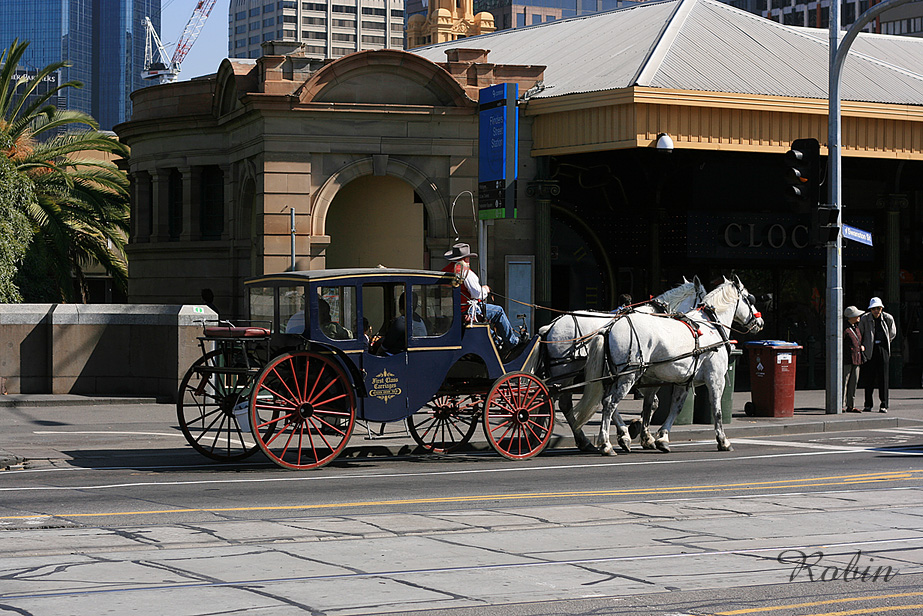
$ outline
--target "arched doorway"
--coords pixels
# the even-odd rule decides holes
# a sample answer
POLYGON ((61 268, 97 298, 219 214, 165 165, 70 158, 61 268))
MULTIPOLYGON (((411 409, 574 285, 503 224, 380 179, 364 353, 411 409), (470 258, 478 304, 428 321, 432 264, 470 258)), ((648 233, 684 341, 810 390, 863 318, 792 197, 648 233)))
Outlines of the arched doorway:
POLYGON ((356 178, 337 191, 326 214, 325 229, 331 240, 326 252, 326 268, 374 267, 380 264, 391 267, 422 269, 424 265, 424 223, 423 204, 416 202, 413 186, 396 177, 367 175, 356 178))

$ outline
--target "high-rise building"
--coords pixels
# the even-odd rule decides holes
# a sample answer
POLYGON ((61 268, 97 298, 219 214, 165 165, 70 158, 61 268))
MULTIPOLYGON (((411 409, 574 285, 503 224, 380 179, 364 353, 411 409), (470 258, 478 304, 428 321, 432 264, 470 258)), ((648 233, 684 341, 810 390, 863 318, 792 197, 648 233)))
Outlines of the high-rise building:
POLYGON ((0 5, 0 44, 5 50, 13 40, 29 41, 29 46, 20 63, 20 68, 27 72, 39 70, 49 64, 63 60, 71 64, 57 76, 60 82, 80 81, 83 88, 67 88, 58 98, 58 107, 82 111, 93 116, 104 130, 129 119, 131 112, 130 92, 145 85, 140 76, 144 58, 145 34, 142 18, 149 16, 156 29, 160 28, 161 0, 1 0, 0 5))
POLYGON ((337 58, 358 51, 390 48, 402 50, 404 41, 404 0, 231 0, 229 7, 229 57, 242 58, 258 58, 262 53, 261 44, 265 41, 296 41, 302 43, 304 56, 315 59, 337 58))
POLYGON ((494 16, 496 29, 501 30, 529 26, 545 22, 598 13, 634 5, 645 0, 474 0, 474 12, 479 13, 483 11, 489 12, 494 16))
MULTIPOLYGON (((787 25, 801 26, 828 29, 830 0, 721 0, 728 4, 787 25)), ((902 6, 886 11, 862 29, 867 32, 923 37, 923 7, 918 3, 909 3, 902 6)), ((840 0, 840 22, 844 30, 856 22, 863 13, 876 4, 875 0, 840 0)))

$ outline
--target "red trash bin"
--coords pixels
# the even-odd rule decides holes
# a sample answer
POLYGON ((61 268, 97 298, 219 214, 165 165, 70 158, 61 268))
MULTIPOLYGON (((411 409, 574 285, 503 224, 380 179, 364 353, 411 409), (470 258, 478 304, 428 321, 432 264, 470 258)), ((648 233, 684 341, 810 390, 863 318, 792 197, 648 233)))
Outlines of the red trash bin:
POLYGON ((750 416, 775 417, 791 417, 794 413, 794 401, 796 366, 796 351, 803 349, 797 343, 781 341, 757 341, 746 343, 750 358, 751 402, 745 405, 745 413, 750 416))

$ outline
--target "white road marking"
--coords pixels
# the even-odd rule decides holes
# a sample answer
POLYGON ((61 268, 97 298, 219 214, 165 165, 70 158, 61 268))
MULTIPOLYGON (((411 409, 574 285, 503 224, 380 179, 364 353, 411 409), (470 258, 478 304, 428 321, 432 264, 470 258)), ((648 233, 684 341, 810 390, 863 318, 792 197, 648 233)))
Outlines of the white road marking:
POLYGON ((40 435, 58 435, 63 434, 72 435, 76 434, 81 435, 130 435, 153 436, 161 436, 178 437, 183 438, 182 433, 168 433, 121 431, 33 431, 33 434, 40 435))
POLYGON ((782 441, 766 440, 747 438, 736 438, 733 442, 739 444, 748 444, 809 449, 849 452, 864 451, 873 451, 881 447, 866 447, 839 445, 827 445, 816 443, 812 443, 792 441, 782 441))

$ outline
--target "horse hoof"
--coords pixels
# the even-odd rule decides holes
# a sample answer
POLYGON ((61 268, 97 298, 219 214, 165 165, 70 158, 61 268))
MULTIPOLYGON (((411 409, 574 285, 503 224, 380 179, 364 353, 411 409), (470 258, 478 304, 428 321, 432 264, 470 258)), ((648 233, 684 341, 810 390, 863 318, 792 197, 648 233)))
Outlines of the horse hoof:
POLYGON ((652 441, 642 441, 641 444, 642 449, 649 450, 653 450, 657 448, 654 442, 652 441))
POLYGON ((611 446, 612 445, 609 445, 604 448, 598 450, 601 455, 606 456, 616 456, 617 454, 611 446))
POLYGON ((622 448, 624 452, 629 453, 630 453, 631 449, 630 445, 630 441, 624 440, 620 440, 619 443, 620 447, 622 448))
POLYGON ((726 443, 726 444, 719 443, 718 446, 718 451, 733 451, 733 449, 730 443, 726 443))
POLYGON ((672 451, 671 450, 668 443, 664 442, 656 442, 656 448, 660 451, 665 453, 669 453, 672 451))

